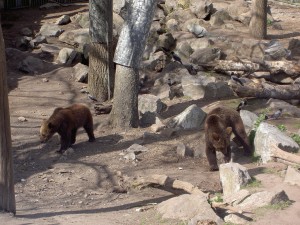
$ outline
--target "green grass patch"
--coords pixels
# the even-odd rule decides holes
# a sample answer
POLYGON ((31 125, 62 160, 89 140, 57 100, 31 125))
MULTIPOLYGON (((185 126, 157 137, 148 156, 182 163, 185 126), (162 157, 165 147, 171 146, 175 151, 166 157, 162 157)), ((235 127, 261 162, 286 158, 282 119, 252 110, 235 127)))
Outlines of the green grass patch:
POLYGON ((271 26, 273 23, 273 21, 269 19, 267 19, 267 26, 271 26))
POLYGON ((254 152, 252 156, 251 155, 251 160, 253 163, 257 163, 260 162, 261 158, 262 157, 258 155, 254 152))
POLYGON ((270 211, 283 210, 287 208, 291 205, 292 205, 292 203, 289 199, 288 201, 282 201, 278 203, 274 204, 267 205, 263 207, 257 208, 259 209, 254 210, 255 215, 258 216, 262 216, 268 212, 270 211))
POLYGON ((267 112, 262 112, 264 113, 260 113, 254 124, 254 130, 256 131, 262 121, 263 122, 265 119, 267 114, 265 113, 267 112))
POLYGON ((251 177, 252 179, 249 183, 243 186, 243 188, 251 188, 249 189, 261 187, 261 185, 262 185, 260 180, 258 180, 254 177, 251 177))
POLYGON ((213 197, 209 200, 210 204, 212 202, 223 202, 223 197, 222 193, 216 193, 214 197, 213 197))
POLYGON ((300 147, 300 135, 293 133, 292 135, 291 133, 291 137, 300 147))
POLYGON ((287 129, 285 125, 281 124, 279 125, 277 125, 277 127, 280 131, 285 132, 287 129))

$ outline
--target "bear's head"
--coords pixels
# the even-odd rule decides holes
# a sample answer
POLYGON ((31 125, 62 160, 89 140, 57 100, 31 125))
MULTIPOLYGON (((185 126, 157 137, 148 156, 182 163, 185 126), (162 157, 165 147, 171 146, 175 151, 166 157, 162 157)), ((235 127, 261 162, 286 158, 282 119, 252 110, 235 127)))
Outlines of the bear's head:
POLYGON ((230 144, 230 137, 232 133, 232 128, 230 127, 228 127, 224 129, 220 129, 218 133, 216 132, 212 132, 212 136, 211 139, 213 147, 218 151, 223 152, 221 153, 226 154, 227 152, 227 148, 230 144))
POLYGON ((40 140, 42 143, 46 142, 57 132, 57 128, 55 124, 46 120, 43 120, 40 130, 40 140))

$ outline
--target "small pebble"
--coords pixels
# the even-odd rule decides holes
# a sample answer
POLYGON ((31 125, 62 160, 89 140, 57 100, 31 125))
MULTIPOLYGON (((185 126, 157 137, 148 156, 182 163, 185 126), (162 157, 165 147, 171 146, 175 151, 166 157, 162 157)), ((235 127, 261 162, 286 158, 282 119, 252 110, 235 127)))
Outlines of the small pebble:
POLYGON ((24 117, 18 117, 18 121, 23 122, 24 122, 28 120, 24 117))

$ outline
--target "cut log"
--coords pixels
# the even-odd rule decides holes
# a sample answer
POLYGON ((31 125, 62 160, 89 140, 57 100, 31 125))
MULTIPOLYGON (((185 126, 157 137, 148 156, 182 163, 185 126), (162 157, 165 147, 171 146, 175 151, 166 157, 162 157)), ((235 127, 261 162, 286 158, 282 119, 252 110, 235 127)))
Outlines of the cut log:
MULTIPOLYGON (((227 203, 212 202, 211 205, 214 208, 219 208, 229 210, 236 213, 241 214, 245 213, 243 210, 239 209, 236 208, 232 206, 227 203)), ((251 213, 252 212, 248 212, 246 213, 251 213)))
POLYGON ((112 105, 96 105, 94 106, 95 112, 95 114, 99 115, 100 114, 108 114, 110 113, 112 109, 112 105))
POLYGON ((134 182, 133 186, 139 186, 143 187, 155 184, 168 188, 178 189, 186 191, 188 193, 193 194, 204 195, 208 198, 208 194, 206 194, 199 189, 199 188, 188 182, 182 181, 175 179, 173 179, 165 175, 150 175, 152 176, 141 178, 140 178, 134 182))
POLYGON ((219 72, 234 71, 255 72, 259 71, 264 72, 270 72, 271 74, 275 74, 281 72, 283 72, 291 76, 291 77, 295 77, 299 76, 300 72, 300 66, 297 62, 291 61, 270 61, 254 62, 246 60, 233 61, 231 60, 217 60, 219 61, 214 61, 213 64, 201 64, 202 67, 219 72))
POLYGON ((300 165, 300 156, 284 151, 277 146, 278 145, 272 144, 270 148, 271 154, 272 157, 282 159, 285 161, 286 161, 300 165))
MULTIPOLYGON (((137 180, 134 181, 133 186, 138 187, 143 187, 155 184, 166 188, 170 188, 183 190, 191 194, 202 195, 206 197, 208 200, 208 193, 206 193, 202 192, 199 188, 188 182, 183 181, 175 179, 173 179, 165 175, 159 175, 155 174, 148 177, 141 177, 137 180)), ((240 209, 238 209, 232 206, 228 203, 220 203, 212 202, 211 205, 214 208, 220 208, 232 211, 233 212, 243 214, 241 213, 245 213, 240 209)))
POLYGON ((250 81, 252 80, 247 79, 247 82, 242 86, 234 82, 229 82, 229 84, 232 88, 235 93, 240 97, 246 97, 267 98, 274 98, 283 100, 300 99, 300 84, 282 85, 278 85, 271 83, 265 82, 261 83, 250 81))

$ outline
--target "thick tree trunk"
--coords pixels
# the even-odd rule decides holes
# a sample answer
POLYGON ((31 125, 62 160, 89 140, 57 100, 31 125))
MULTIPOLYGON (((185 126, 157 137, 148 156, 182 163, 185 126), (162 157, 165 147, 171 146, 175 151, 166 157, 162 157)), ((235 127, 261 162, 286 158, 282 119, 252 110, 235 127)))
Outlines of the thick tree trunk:
POLYGON ((0 25, 0 88, 0 211, 6 211, 11 212, 15 214, 16 212, 15 196, 14 189, 13 169, 12 156, 11 141, 10 120, 8 99, 6 62, 4 50, 5 50, 4 42, 3 38, 2 29, 0 25))
POLYGON ((93 96, 101 102, 105 101, 110 98, 111 98, 111 90, 109 87, 109 82, 110 84, 112 78, 109 74, 110 67, 109 66, 109 57, 108 52, 109 50, 107 45, 106 44, 96 43, 91 43, 91 45, 89 55, 89 66, 88 85, 88 89, 91 95, 93 96))
POLYGON ((113 105, 111 113, 111 121, 114 127, 124 127, 126 128, 131 127, 138 127, 139 123, 138 108, 138 85, 139 76, 138 69, 127 67, 121 65, 117 65, 116 70, 115 85, 114 98, 113 105))
POLYGON ((139 122, 138 113, 138 85, 139 75, 138 71, 151 25, 156 7, 156 0, 130 0, 128 8, 128 15, 122 30, 120 36, 116 50, 114 61, 117 63, 116 75, 115 80, 114 99, 111 114, 111 122, 114 127, 137 127, 139 122))
POLYGON ((89 11, 90 15, 90 35, 92 43, 91 45, 89 59, 89 68, 88 87, 90 94, 96 98, 100 101, 105 101, 111 98, 111 94, 112 92, 114 79, 113 52, 112 27, 112 0, 90 0, 90 7, 89 11))
POLYGON ((265 39, 267 35, 267 0, 252 0, 251 19, 249 27, 250 33, 253 37, 260 39, 265 39))

